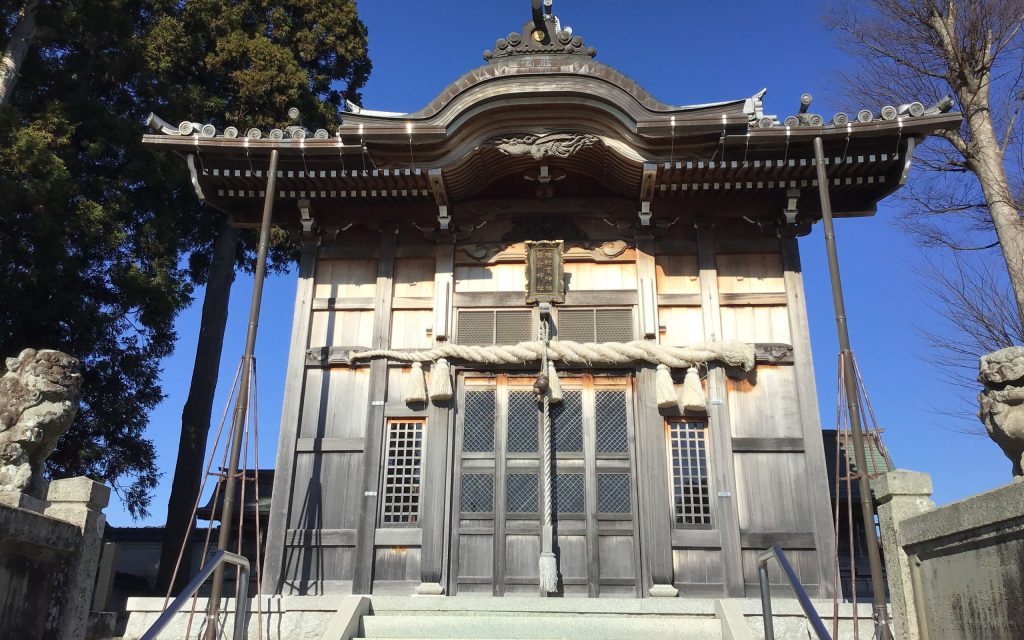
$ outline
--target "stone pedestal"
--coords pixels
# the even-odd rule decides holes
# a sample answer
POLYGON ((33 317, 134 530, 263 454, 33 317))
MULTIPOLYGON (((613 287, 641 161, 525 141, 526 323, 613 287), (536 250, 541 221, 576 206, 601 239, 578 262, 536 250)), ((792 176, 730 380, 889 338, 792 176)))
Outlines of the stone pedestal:
POLYGON ((81 543, 71 565, 67 583, 66 603, 63 613, 64 622, 61 626, 60 640, 78 640, 86 635, 94 585, 101 555, 105 525, 105 516, 101 511, 109 503, 110 489, 106 486, 84 477, 50 481, 44 515, 78 526, 82 533, 81 543))
POLYGON ((897 469, 884 475, 876 481, 875 492, 879 504, 878 514, 889 586, 894 637, 906 640, 916 640, 920 637, 915 606, 911 562, 901 543, 900 526, 907 518, 936 509, 930 497, 933 491, 930 474, 897 469))

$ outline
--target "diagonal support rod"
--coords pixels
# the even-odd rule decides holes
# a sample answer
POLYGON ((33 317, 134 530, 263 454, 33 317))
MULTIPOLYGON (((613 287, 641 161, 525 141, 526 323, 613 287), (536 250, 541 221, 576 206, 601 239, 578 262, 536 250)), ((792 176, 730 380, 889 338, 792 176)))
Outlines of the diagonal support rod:
MULTIPOLYGON (((218 550, 227 550, 230 540, 231 524, 235 508, 237 474, 244 430, 249 406, 250 382, 266 269, 266 262, 275 193, 279 152, 275 148, 270 155, 254 281, 240 383, 232 420, 232 437, 229 461, 229 468, 225 481, 223 507, 220 519, 218 550)), ((218 640, 218 619, 224 579, 224 567, 222 563, 213 574, 206 631, 206 640, 218 640)))
POLYGON ((875 531, 874 515, 867 469, 858 388, 855 376, 845 305, 842 288, 833 222, 828 180, 821 137, 816 137, 813 142, 824 231, 842 365, 843 380, 854 445, 865 539, 870 569, 875 623, 879 630, 880 640, 892 640, 881 570, 881 563, 878 540, 875 531))

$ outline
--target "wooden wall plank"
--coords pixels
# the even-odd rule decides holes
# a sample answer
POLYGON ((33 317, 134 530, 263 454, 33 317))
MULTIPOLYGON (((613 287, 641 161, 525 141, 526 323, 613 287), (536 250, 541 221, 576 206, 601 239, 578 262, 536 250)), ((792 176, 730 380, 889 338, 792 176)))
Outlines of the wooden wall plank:
MULTIPOLYGON (((707 382, 709 427, 712 431, 711 440, 711 463, 714 487, 716 492, 714 514, 721 537, 723 582, 727 596, 734 597, 741 596, 743 591, 743 578, 740 557, 738 502, 731 436, 732 430, 727 396, 725 370, 720 366, 713 364, 708 369, 707 382)), ((701 289, 705 339, 709 341, 721 340, 722 336, 721 310, 719 303, 719 280, 716 263, 713 226, 701 224, 698 229, 698 264, 701 289)))
POLYGON ((285 539, 285 545, 295 547, 304 547, 317 546, 322 547, 345 546, 355 546, 356 532, 354 528, 338 529, 316 528, 318 529, 288 529, 285 539))
POLYGON ((733 437, 733 449, 735 453, 762 452, 767 453, 772 452, 776 453, 783 452, 804 452, 804 442, 802 437, 785 438, 767 437, 733 437))
POLYGON ((282 589, 284 542, 289 511, 296 440, 299 429, 300 414, 306 376, 305 354, 310 338, 311 305, 314 297, 314 279, 317 257, 317 244, 304 243, 300 260, 288 361, 276 462, 276 469, 268 527, 267 554, 265 561, 262 590, 267 593, 279 593, 282 589))
POLYGON ((296 445, 296 452, 332 453, 343 452, 362 452, 365 447, 365 438, 321 438, 299 438, 296 445))
POLYGON ((317 262, 315 294, 315 298, 372 298, 375 294, 375 280, 377 261, 372 259, 363 259, 359 260, 347 259, 334 260, 322 259, 317 262))
POLYGON ((566 262, 564 266, 564 273, 568 276, 567 291, 600 291, 623 290, 637 290, 637 265, 630 263, 574 262, 566 262))
MULTIPOLYGON (((419 523, 422 530, 422 537, 419 592, 427 594, 440 594, 444 592, 445 551, 452 506, 446 498, 449 494, 449 435, 452 428, 451 401, 430 402, 427 411, 427 424, 425 428, 421 474, 420 510, 419 523)), ((453 289, 454 245, 450 243, 438 243, 435 261, 435 291, 437 303, 448 305, 442 312, 435 308, 434 318, 444 318, 449 323, 452 316, 451 293, 453 289)), ((447 338, 448 328, 434 326, 435 340, 439 337, 447 338)))
POLYGON ((369 344, 373 332, 374 314, 373 310, 346 310, 344 311, 314 311, 312 315, 310 335, 310 346, 335 346, 369 344))
POLYGON ((525 292, 526 282, 525 263, 520 262, 483 265, 458 265, 454 267, 455 292, 491 292, 495 291, 510 292, 525 292))
MULTIPOLYGON (((641 583, 647 590, 668 591, 674 581, 671 542, 672 524, 671 520, 667 457, 664 419, 657 409, 655 386, 655 367, 643 366, 637 373, 635 408, 636 464, 636 479, 638 488, 640 541, 646 560, 641 572, 641 583)), ((656 283, 653 237, 637 235, 637 274, 639 278, 650 278, 652 283, 656 283)))
POLYGON ((722 339, 756 343, 790 343, 791 339, 788 314, 785 306, 730 306, 721 308, 722 328, 722 339))
POLYGON ((810 481, 807 488, 813 512, 813 527, 817 552, 817 565, 821 597, 832 597, 834 590, 834 564, 835 546, 829 493, 827 479, 814 373, 798 243, 796 239, 785 239, 781 244, 785 283, 788 301, 787 306, 793 337, 795 374, 797 382, 797 392, 805 443, 805 459, 810 481))
POLYGON ((743 378, 727 381, 729 410, 732 421, 732 433, 734 438, 803 438, 802 420, 797 391, 796 371, 793 366, 769 366, 759 364, 753 372, 743 378))
POLYGON ((674 346, 682 346, 704 342, 703 314, 700 307, 659 306, 659 320, 661 328, 660 335, 662 344, 674 346))
POLYGON ((743 549, 755 549, 761 552, 775 545, 789 549, 815 549, 815 533, 810 531, 782 531, 780 532, 741 532, 741 545, 743 549))
POLYGON ((750 293, 785 292, 781 261, 778 251, 768 253, 720 254, 716 257, 719 291, 724 294, 739 293, 750 293))
POLYGON ((405 258, 396 260, 393 293, 394 298, 432 298, 434 293, 435 259, 433 256, 429 258, 405 258))
POLYGON ((747 531, 805 531, 814 525, 808 489, 812 482, 808 482, 804 453, 795 453, 752 452, 735 454, 736 482, 736 501, 739 507, 739 527, 747 531))
POLYGON ((392 310, 391 349, 428 349, 434 344, 431 335, 431 325, 433 321, 433 310, 392 310))
MULTIPOLYGON (((353 573, 353 594, 366 594, 371 591, 374 554, 373 536, 376 524, 376 517, 380 479, 380 463, 384 418, 384 404, 387 393, 387 360, 377 359, 370 364, 370 408, 368 415, 366 434, 366 448, 363 455, 363 495, 359 517, 355 566, 353 573)), ((380 256, 376 278, 376 300, 374 314, 374 325, 371 347, 378 349, 388 346, 391 326, 391 302, 393 290, 397 228, 385 226, 381 231, 380 256)))
POLYGON ((663 255, 659 254, 656 258, 656 281, 659 294, 687 294, 700 295, 700 285, 697 255, 663 255))
POLYGON ((418 528, 404 527, 396 527, 392 528, 378 528, 375 532, 375 546, 420 546, 422 539, 422 530, 418 528))

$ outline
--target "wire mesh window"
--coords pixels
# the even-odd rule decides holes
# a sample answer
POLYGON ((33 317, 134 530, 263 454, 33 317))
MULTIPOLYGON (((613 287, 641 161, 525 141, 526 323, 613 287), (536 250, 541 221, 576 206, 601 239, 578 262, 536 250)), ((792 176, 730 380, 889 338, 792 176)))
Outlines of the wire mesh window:
POLYGON ((675 420, 669 422, 669 431, 672 462, 674 509, 676 525, 686 527, 709 527, 712 523, 707 455, 707 423, 675 420))
POLYGON ((597 473, 597 489, 598 511, 605 513, 629 513, 631 509, 630 484, 630 477, 628 473, 597 473))
POLYGON ((628 435, 626 393, 624 390, 597 390, 595 394, 595 414, 596 452, 601 453, 628 453, 628 435))
POLYGON ((383 503, 381 508, 383 526, 415 526, 418 521, 420 497, 421 458, 424 424, 422 420, 389 420, 387 424, 383 503))
POLYGON ((584 473, 557 473, 555 477, 553 497, 556 513, 585 513, 584 473))
POLYGON ((600 308, 602 309, 559 309, 556 327, 558 339, 580 342, 627 342, 634 339, 633 310, 624 308, 618 309, 600 308))
POLYGON ((539 493, 538 474, 517 474, 511 473, 506 476, 506 511, 513 513, 538 513, 538 499, 539 493))
POLYGON ((458 315, 458 328, 456 342, 463 345, 515 344, 535 339, 533 313, 529 310, 459 310, 458 315))
POLYGON ((493 475, 488 473, 482 474, 470 473, 462 475, 461 492, 461 511, 468 513, 487 513, 493 511, 493 475))
POLYGON ((507 451, 511 453, 536 453, 538 449, 538 443, 539 413, 536 399, 532 391, 509 391, 508 398, 507 451))
POLYGON ((564 390, 562 402, 550 406, 553 429, 552 434, 555 453, 581 453, 583 449, 583 425, 582 402, 583 391, 578 390, 564 390))
POLYGON ((495 393, 492 389, 482 391, 465 391, 465 409, 463 431, 463 444, 462 451, 467 452, 492 452, 494 447, 495 393))

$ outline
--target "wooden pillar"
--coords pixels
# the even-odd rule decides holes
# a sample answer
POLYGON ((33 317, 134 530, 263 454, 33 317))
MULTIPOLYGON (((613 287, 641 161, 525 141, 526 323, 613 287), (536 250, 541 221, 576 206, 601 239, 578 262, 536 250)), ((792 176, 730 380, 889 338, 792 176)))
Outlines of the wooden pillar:
MULTIPOLYGON (((372 587, 372 576, 375 551, 374 542, 380 478, 380 464, 387 389, 388 363, 386 359, 380 358, 371 361, 369 375, 369 405, 363 457, 363 493, 356 536, 355 559, 352 588, 352 594, 370 594, 372 587)), ((390 340, 393 282, 398 228, 387 224, 382 228, 374 306, 374 322, 371 349, 385 349, 389 347, 390 340)))
POLYGON ((807 488, 814 521, 814 529, 821 598, 832 598, 835 588, 835 544, 830 495, 826 480, 828 476, 825 461, 813 365, 798 243, 795 238, 781 240, 781 251, 789 319, 793 345, 794 366, 800 415, 804 441, 804 452, 808 478, 812 480, 807 488))
MULTIPOLYGON (((421 595, 443 595, 444 557, 448 500, 448 463, 449 435, 451 427, 451 401, 438 402, 434 400, 428 407, 421 482, 419 523, 422 529, 421 565, 421 583, 416 592, 421 595)), ((452 307, 454 243, 444 242, 437 245, 434 287, 435 291, 433 332, 436 344, 448 339, 452 307)))
MULTIPOLYGON (((709 433, 711 441, 711 469, 716 494, 714 515, 721 538, 721 550, 725 595, 729 597, 741 597, 745 594, 741 554, 740 536, 731 425, 728 407, 725 370, 720 363, 709 363, 707 380, 709 433)), ((698 265, 705 341, 722 340, 721 320, 713 228, 711 223, 698 222, 698 265)))
POLYGON ((295 300, 291 342, 289 351, 282 414, 268 527, 265 560, 262 579, 262 592, 269 594, 281 593, 284 578, 282 574, 297 440, 300 427, 301 406, 306 382, 305 358, 309 340, 319 243, 318 239, 304 242, 302 246, 295 300))
MULTIPOLYGON (((646 580, 651 597, 675 597, 679 592, 673 585, 674 573, 671 541, 672 527, 669 487, 664 419, 657 407, 656 396, 655 367, 645 366, 637 373, 637 404, 636 437, 637 483, 639 490, 639 503, 641 546, 644 551, 646 580)), ((641 283, 646 278, 653 284, 655 277, 654 243, 652 235, 638 235, 636 256, 637 276, 641 283)), ((641 321, 644 313, 652 312, 643 306, 652 302, 641 297, 640 303, 641 321)))

